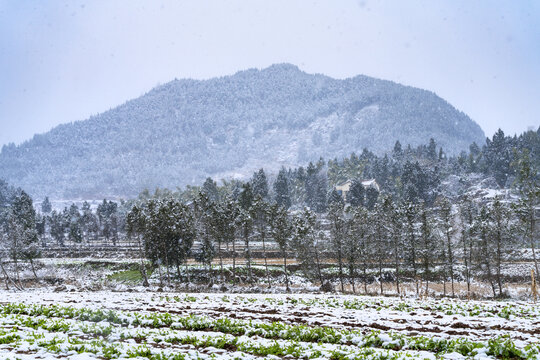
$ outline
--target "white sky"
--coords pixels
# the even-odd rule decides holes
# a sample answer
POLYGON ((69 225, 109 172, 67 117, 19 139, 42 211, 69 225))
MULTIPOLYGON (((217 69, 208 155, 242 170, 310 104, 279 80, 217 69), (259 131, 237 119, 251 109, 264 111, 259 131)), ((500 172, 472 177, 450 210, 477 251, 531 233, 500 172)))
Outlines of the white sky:
POLYGON ((16 1, 0 0, 0 145, 10 142, 19 143, 58 124, 87 118, 143 94, 159 83, 185 77, 201 79, 230 74, 251 67, 262 68, 278 62, 292 62, 308 73, 316 72, 339 78, 364 74, 434 91, 476 121, 490 137, 498 127, 511 134, 540 126, 540 0, 502 1, 493 0, 325 1, 263 0, 211 1, 111 1, 16 1))

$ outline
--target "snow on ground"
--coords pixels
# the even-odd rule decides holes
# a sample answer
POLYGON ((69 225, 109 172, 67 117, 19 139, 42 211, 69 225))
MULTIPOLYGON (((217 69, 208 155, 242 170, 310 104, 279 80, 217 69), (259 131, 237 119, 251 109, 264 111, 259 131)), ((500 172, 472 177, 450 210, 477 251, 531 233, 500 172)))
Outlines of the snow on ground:
POLYGON ((130 357, 160 359, 186 359, 317 358, 322 359, 445 358, 449 359, 474 358, 521 358, 540 359, 540 306, 526 302, 476 301, 376 297, 341 295, 286 294, 197 294, 154 292, 55 292, 45 288, 21 292, 0 291, 0 358, 40 359, 65 358, 111 358, 130 357))

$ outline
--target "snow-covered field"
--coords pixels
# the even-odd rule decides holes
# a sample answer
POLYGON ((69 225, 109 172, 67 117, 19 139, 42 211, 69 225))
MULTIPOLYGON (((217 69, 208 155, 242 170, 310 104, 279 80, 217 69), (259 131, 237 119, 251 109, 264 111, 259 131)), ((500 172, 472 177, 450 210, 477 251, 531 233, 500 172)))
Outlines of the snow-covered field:
POLYGON ((346 359, 457 358, 521 358, 540 359, 540 306, 524 302, 511 302, 446 300, 303 294, 195 294, 148 292, 54 292, 45 288, 23 292, 0 292, 0 357, 13 359, 88 358, 213 359, 292 358, 346 359))

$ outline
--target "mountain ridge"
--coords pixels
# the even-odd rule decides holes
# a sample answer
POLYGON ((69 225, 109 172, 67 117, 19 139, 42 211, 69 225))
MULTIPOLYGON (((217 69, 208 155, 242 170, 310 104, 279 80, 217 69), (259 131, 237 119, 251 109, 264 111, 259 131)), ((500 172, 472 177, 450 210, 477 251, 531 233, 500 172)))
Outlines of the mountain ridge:
POLYGON ((154 88, 143 95, 90 118, 60 125, 43 134, 38 134, 18 146, 4 146, 0 155, 0 176, 39 197, 132 196, 144 188, 171 187, 200 183, 206 176, 224 177, 236 175, 249 175, 261 166, 274 171, 281 166, 296 166, 321 157, 329 158, 342 157, 366 148, 379 153, 390 150, 396 140, 414 146, 424 143, 432 136, 448 153, 457 153, 468 148, 470 143, 484 141, 484 132, 469 117, 432 92, 362 75, 340 80, 321 74, 309 74, 290 64, 276 64, 264 69, 246 69, 234 74, 205 80, 177 79, 154 88))

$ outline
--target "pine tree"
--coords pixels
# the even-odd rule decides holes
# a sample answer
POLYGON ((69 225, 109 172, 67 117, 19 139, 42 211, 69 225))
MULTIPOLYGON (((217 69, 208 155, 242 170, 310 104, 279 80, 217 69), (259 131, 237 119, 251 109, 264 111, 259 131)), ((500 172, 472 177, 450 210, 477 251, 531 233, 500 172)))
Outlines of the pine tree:
POLYGON ((491 237, 491 226, 489 209, 485 205, 481 207, 475 220, 474 231, 477 239, 476 256, 479 265, 485 271, 485 275, 492 289, 493 295, 495 297, 497 296, 496 289, 492 273, 494 256, 493 248, 490 243, 491 237))
POLYGON ((344 255, 344 244, 345 240, 348 235, 348 224, 344 212, 344 207, 343 202, 335 201, 331 202, 328 214, 328 219, 330 223, 331 245, 333 254, 338 262, 338 273, 342 292, 344 292, 344 275, 343 271, 344 255))
MULTIPOLYGON (((452 240, 452 237, 454 233, 452 206, 450 202, 447 198, 443 198, 440 204, 439 218, 440 222, 440 226, 443 236, 443 246, 445 249, 446 259, 446 263, 445 265, 449 270, 451 281, 451 287, 452 297, 455 297, 454 280, 454 267, 455 263, 454 248, 452 240)), ((446 294, 446 287, 444 287, 444 291, 446 294)))
POLYGON ((431 215, 425 205, 422 205, 420 211, 420 239, 419 256, 423 269, 423 279, 425 283, 425 292, 427 296, 429 293, 429 283, 437 254, 437 244, 433 232, 433 223, 432 225, 431 215))
POLYGON ((540 284, 540 271, 536 251, 536 242, 537 222, 535 210, 540 202, 540 183, 538 179, 538 169, 532 164, 530 153, 526 150, 519 155, 515 164, 517 175, 517 183, 520 193, 520 199, 514 206, 514 210, 518 218, 520 225, 520 232, 528 241, 532 251, 533 259, 537 278, 540 284))
POLYGON ((268 287, 271 288, 271 280, 268 265, 266 247, 266 242, 268 234, 269 210, 269 204, 265 201, 258 195, 255 200, 251 209, 251 214, 254 221, 254 225, 257 237, 261 241, 263 249, 263 253, 265 268, 265 273, 268 283, 268 287))
POLYGON ((239 195, 238 200, 240 206, 243 210, 248 211, 251 207, 253 203, 254 199, 254 193, 252 189, 252 187, 250 183, 246 183, 242 185, 242 189, 239 195))
POLYGON ((386 196, 383 201, 383 208, 385 220, 387 222, 389 241, 389 245, 391 245, 391 254, 393 258, 395 269, 395 282, 397 294, 400 294, 400 265, 402 257, 402 248, 403 244, 402 237, 402 232, 403 224, 402 215, 399 208, 393 202, 391 196, 386 196))
POLYGON ((82 205, 81 209, 82 213, 80 220, 83 234, 85 235, 87 239, 91 239, 97 240, 99 229, 98 221, 95 215, 92 211, 89 203, 86 200, 82 205))
POLYGON ((52 210, 50 218, 50 233, 53 238, 59 246, 64 246, 65 223, 63 215, 55 210, 52 210))
POLYGON ((217 183, 210 177, 208 177, 205 181, 202 187, 201 192, 203 192, 208 197, 211 202, 217 203, 219 200, 219 194, 217 186, 217 183))
POLYGON ((369 214, 370 235, 371 253, 377 263, 380 289, 380 294, 384 294, 383 282, 384 284, 383 272, 383 268, 388 258, 388 254, 387 250, 389 246, 388 224, 385 218, 385 213, 381 200, 375 204, 373 210, 369 214))
POLYGON ((393 149, 392 156, 395 160, 400 161, 402 161, 401 160, 403 156, 403 152, 401 143, 400 143, 398 139, 395 144, 393 149))
POLYGON ((495 247, 493 252, 495 261, 496 279, 499 291, 499 297, 502 297, 503 293, 502 266, 503 260, 503 255, 507 249, 512 243, 512 239, 510 222, 511 216, 510 212, 506 205, 503 204, 497 196, 490 209, 490 214, 492 225, 492 233, 490 245, 495 247))
POLYGON ((351 225, 351 242, 355 249, 354 253, 348 260, 350 264, 353 261, 352 256, 356 256, 356 262, 360 262, 362 265, 364 292, 366 294, 368 293, 367 288, 367 269, 369 258, 369 237, 367 219, 368 221, 368 215, 366 209, 362 207, 358 207, 353 209, 351 225))
POLYGON ((366 190, 365 199, 365 206, 368 210, 372 210, 377 202, 379 196, 379 192, 374 188, 370 187, 366 190))
POLYGON ((329 205, 332 207, 332 205, 338 205, 342 207, 344 206, 344 201, 342 196, 338 193, 336 189, 333 189, 330 193, 328 200, 329 205))
POLYGON ((315 211, 318 213, 323 213, 327 211, 327 185, 326 178, 322 176, 321 175, 318 179, 317 183, 315 199, 315 211))
POLYGON ((250 238, 253 230, 253 220, 249 211, 251 207, 247 209, 245 209, 241 206, 238 213, 237 219, 239 230, 245 246, 244 248, 246 263, 248 271, 248 275, 250 284, 252 284, 253 280, 251 264, 250 238))
POLYGON ((492 139, 486 139, 486 144, 483 150, 485 157, 485 172, 494 176, 496 181, 499 186, 505 186, 508 176, 512 174, 511 162, 512 160, 511 151, 511 147, 508 140, 505 136, 504 132, 499 128, 498 131, 493 135, 492 139))
POLYGON ((319 240, 321 230, 315 214, 310 210, 305 207, 304 211, 296 215, 293 221, 294 227, 293 245, 298 263, 300 263, 305 273, 306 277, 313 277, 319 280, 322 286, 323 280, 320 261, 320 248, 321 244, 319 240), (317 276, 311 276, 314 272, 317 276))
POLYGON ((465 267, 465 278, 467 285, 467 292, 468 298, 470 298, 471 292, 471 273, 473 258, 473 232, 474 220, 476 216, 476 210, 472 201, 466 195, 460 203, 460 215, 462 226, 460 244, 461 242, 462 255, 465 267))
POLYGON ((11 244, 10 252, 15 264, 17 275, 19 281, 18 268, 18 261, 20 258, 30 261, 34 275, 37 278, 34 266, 34 259, 40 256, 38 233, 36 227, 36 214, 31 197, 25 192, 21 191, 13 200, 10 217, 9 236, 12 239, 11 244))
POLYGON ((77 243, 81 243, 83 236, 81 228, 81 216, 77 205, 73 203, 70 207, 68 215, 69 215, 68 222, 69 222, 68 229, 68 234, 70 241, 77 243))
POLYGON ((270 231, 274 240, 278 245, 284 262, 283 266, 285 277, 286 292, 290 292, 288 270, 287 265, 288 251, 290 247, 290 241, 293 231, 291 223, 285 208, 277 204, 273 204, 270 209, 270 231))
POLYGON ((352 205, 350 206, 356 207, 363 206, 364 204, 365 190, 360 180, 353 180, 348 194, 347 195, 347 201, 352 205))
POLYGON ((206 194, 200 192, 198 197, 194 203, 195 216, 198 220, 196 224, 198 236, 201 246, 196 256, 196 260, 205 265, 210 276, 211 283, 213 284, 214 280, 212 269, 212 262, 216 255, 216 250, 214 244, 215 235, 216 231, 214 222, 214 218, 212 214, 214 210, 215 204, 211 202, 206 194))
POLYGON ((291 205, 291 201, 290 197, 288 180, 287 175, 285 168, 282 168, 279 172, 276 180, 273 186, 275 194, 275 201, 277 205, 283 207, 287 210, 291 205))
POLYGON ((45 197, 45 198, 41 205, 41 212, 44 214, 49 214, 52 210, 52 206, 48 197, 45 197))
POLYGON ((413 270, 413 276, 416 287, 416 292, 419 296, 418 262, 419 245, 418 224, 419 208, 413 202, 406 202, 402 204, 402 212, 404 215, 404 235, 405 237, 404 248, 409 250, 406 257, 406 262, 413 270))
POLYGON ((427 158, 432 161, 435 162, 437 159, 437 146, 435 140, 432 138, 430 138, 428 147, 427 148, 427 158))
POLYGON ((263 169, 261 168, 253 175, 252 182, 253 193, 254 197, 260 196, 263 200, 268 198, 269 191, 267 178, 265 173, 263 169))
MULTIPOLYGON (((144 250, 143 243, 142 239, 146 231, 145 226, 146 226, 145 222, 146 218, 144 211, 141 207, 134 205, 127 214, 126 219, 126 226, 127 236, 131 238, 135 237, 137 244, 139 252, 140 262, 139 266, 139 270, 143 279, 143 286, 148 287, 149 285, 148 276, 146 271, 145 260, 147 256, 144 250)), ((83 204, 83 217, 88 216, 89 206, 85 205, 89 203, 83 204)))

